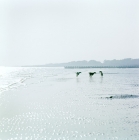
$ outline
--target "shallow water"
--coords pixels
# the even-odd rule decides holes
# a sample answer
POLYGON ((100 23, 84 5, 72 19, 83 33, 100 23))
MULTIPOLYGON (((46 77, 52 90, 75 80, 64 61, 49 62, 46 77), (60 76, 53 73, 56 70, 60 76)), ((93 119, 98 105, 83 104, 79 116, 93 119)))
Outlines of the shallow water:
POLYGON ((48 68, 9 68, 1 67, 0 72, 0 140, 72 140, 117 140, 135 140, 139 139, 139 69, 122 69, 114 68, 116 69, 80 69, 48 68), (94 71, 98 72, 92 78, 89 77, 88 72, 94 72, 94 71), (77 78, 75 72, 79 71, 83 72, 77 78), (102 78, 99 72, 101 70, 102 70, 104 74, 102 78))

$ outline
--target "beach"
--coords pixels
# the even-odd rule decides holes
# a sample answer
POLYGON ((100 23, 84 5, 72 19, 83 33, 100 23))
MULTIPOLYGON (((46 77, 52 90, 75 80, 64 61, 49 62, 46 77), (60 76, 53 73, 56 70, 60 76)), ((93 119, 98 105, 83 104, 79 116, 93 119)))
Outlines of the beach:
MULTIPOLYGON (((11 74, 13 79, 18 78, 13 85, 8 81, 0 94, 0 140, 138 140, 139 138, 139 81, 139 71, 137 68, 131 69, 130 68, 124 69, 114 68, 116 69, 75 69, 53 68, 18 68, 9 73, 9 77, 11 74), (97 73, 91 77, 87 73, 94 70, 97 73), (75 72, 80 71, 82 72, 77 78, 75 72), (99 70, 103 71, 103 76, 100 75, 99 70)), ((0 77, 3 77, 2 73, 0 77)))

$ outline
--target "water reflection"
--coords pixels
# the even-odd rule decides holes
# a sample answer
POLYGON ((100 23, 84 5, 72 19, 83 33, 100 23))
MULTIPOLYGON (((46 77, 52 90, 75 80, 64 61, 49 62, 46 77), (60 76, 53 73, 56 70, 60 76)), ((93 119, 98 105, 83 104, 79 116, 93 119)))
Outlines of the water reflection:
POLYGON ((101 83, 103 83, 103 77, 101 76, 100 84, 101 83))
POLYGON ((80 81, 80 80, 77 76, 76 81, 78 84, 80 81))
POLYGON ((93 78, 90 76, 89 77, 89 82, 94 82, 93 78))

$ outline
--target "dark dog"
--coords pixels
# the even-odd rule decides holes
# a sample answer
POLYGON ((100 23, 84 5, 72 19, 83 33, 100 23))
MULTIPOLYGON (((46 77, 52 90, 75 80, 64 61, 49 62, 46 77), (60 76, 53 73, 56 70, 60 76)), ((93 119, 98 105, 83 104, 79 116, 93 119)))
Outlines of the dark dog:
POLYGON ((89 75, 90 77, 94 75, 95 74, 97 73, 95 72, 89 72, 89 75))
POLYGON ((78 77, 78 75, 82 72, 76 72, 76 77, 78 77))
POLYGON ((102 77, 103 75, 102 71, 99 71, 99 74, 100 72, 102 77))

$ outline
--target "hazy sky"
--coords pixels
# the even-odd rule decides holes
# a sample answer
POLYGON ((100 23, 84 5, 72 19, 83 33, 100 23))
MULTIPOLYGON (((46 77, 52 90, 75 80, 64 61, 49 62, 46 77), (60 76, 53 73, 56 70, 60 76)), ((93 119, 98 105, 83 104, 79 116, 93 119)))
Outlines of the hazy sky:
POLYGON ((0 0, 0 65, 20 65, 41 64, 63 62, 83 60, 95 60, 102 61, 106 59, 139 58, 139 0, 0 0))

